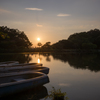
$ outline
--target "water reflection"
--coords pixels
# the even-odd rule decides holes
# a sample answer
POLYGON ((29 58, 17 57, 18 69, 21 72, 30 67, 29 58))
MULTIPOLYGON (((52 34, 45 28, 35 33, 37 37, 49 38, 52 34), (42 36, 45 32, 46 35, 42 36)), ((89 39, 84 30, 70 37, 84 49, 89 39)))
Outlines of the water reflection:
POLYGON ((1 98, 0 99, 1 100, 39 100, 47 96, 48 94, 47 88, 45 86, 41 86, 33 89, 30 89, 26 91, 21 92, 13 95, 1 98))
POLYGON ((38 57, 38 63, 40 63, 40 59, 38 57))
POLYGON ((42 58, 40 56, 39 54, 38 63, 41 63, 42 58))
POLYGON ((52 59, 48 56, 47 55, 46 61, 50 62, 51 60, 52 59))
MULTIPOLYGON (((62 91, 67 93, 70 100, 99 100, 100 96, 99 94, 100 90, 100 74, 98 71, 100 71, 100 54, 89 54, 85 55, 79 54, 57 53, 43 53, 37 54, 39 53, 31 55, 32 54, 26 55, 22 54, 12 55, 0 56, 0 59, 3 63, 3 61, 16 60, 20 62, 30 62, 28 63, 38 62, 38 59, 45 67, 45 65, 50 68, 49 79, 50 77, 50 83, 45 85, 47 87, 48 91, 50 91, 53 85, 56 88, 61 88, 62 91), (82 70, 76 70, 78 69, 84 69, 82 70), (93 73, 96 72, 98 72, 99 73, 93 73), (95 71, 94 72, 90 72, 93 71, 95 71), (89 70, 84 70, 87 69, 89 70)), ((19 97, 11 97, 11 100, 28 100, 33 98, 33 95, 26 96, 28 95, 27 90, 25 95, 25 93, 23 93, 23 97, 20 96, 22 95, 18 95, 19 97)), ((40 98, 36 99, 32 99, 35 100, 39 100, 40 98)), ((39 97, 41 96, 36 95, 39 97)), ((44 98, 42 99, 44 100, 44 98)), ((7 100, 6 98, 5 100, 7 100)))
POLYGON ((80 54, 72 54, 64 53, 66 54, 55 53, 51 53, 41 54, 43 53, 39 54, 42 55, 46 57, 46 61, 51 61, 50 56, 51 55, 52 56, 54 60, 58 60, 65 63, 68 62, 70 66, 75 68, 78 69, 89 69, 89 70, 97 72, 100 71, 100 54, 82 54, 84 55, 80 54))
POLYGON ((76 54, 62 53, 63 54, 57 53, 41 53, 37 54, 39 53, 35 54, 37 53, 31 55, 31 54, 26 55, 28 54, 9 54, 5 55, 5 54, 0 55, 0 62, 7 61, 19 61, 19 63, 29 63, 33 60, 32 57, 33 56, 38 57, 37 59, 37 63, 40 63, 42 60, 42 57, 41 56, 45 57, 43 59, 46 58, 45 60, 48 62, 51 62, 51 57, 53 57, 53 60, 58 60, 65 63, 68 62, 70 66, 75 68, 78 69, 89 69, 89 70, 97 72, 100 71, 100 54, 89 54, 87 55, 83 54, 85 55, 80 54, 76 54))
POLYGON ((28 54, 29 55, 25 54, 1 54, 0 57, 0 62, 9 61, 19 61, 19 63, 29 63, 32 59, 30 55, 28 54))
POLYGON ((65 84, 66 83, 61 83, 57 85, 60 85, 58 86, 66 87, 70 87, 72 85, 67 83, 65 84))

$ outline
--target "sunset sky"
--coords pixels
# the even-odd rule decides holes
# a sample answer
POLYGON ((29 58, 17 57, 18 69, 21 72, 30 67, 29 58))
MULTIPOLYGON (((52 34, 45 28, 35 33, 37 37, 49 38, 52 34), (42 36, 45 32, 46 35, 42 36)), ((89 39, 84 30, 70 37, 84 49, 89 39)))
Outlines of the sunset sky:
POLYGON ((36 46, 37 42, 38 44, 37 38, 40 38, 40 42, 43 44, 50 41, 52 43, 54 43, 58 41, 63 39, 67 39, 71 34, 79 32, 88 31, 96 28, 100 29, 100 0, 0 0, 0 26, 8 26, 6 27, 17 29, 21 31, 24 31, 26 35, 27 35, 29 39, 33 44, 33 46, 36 46))

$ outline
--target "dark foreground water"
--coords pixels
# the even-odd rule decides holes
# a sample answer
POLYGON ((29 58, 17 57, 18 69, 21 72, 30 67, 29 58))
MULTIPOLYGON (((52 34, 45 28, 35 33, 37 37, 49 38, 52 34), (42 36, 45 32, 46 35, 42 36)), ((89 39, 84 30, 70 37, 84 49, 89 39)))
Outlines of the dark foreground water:
MULTIPOLYGON (((68 94, 66 95, 69 99, 70 100, 100 100, 100 55, 98 54, 88 54, 90 55, 82 54, 70 54, 48 53, 39 53, 41 54, 36 53, 34 54, 1 54, 0 57, 0 62, 7 61, 11 61, 15 60, 20 62, 18 63, 34 63, 32 62, 42 63, 44 67, 45 66, 50 68, 50 71, 48 75, 50 80, 50 82, 41 87, 34 89, 29 90, 19 94, 16 94, 10 97, 9 95, 9 100, 44 100, 44 97, 48 95, 50 90, 52 90, 52 87, 55 87, 55 89, 59 89, 60 88, 62 92, 66 92, 68 94)), ((4 99, 7 100, 7 99, 8 98, 4 99)), ((50 100, 49 98, 48 100, 50 100)))

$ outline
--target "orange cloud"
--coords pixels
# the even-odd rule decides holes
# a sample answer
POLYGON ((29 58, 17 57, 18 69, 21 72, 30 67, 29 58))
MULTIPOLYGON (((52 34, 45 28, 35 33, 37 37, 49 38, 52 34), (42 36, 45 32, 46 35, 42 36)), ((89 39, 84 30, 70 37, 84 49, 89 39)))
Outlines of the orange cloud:
POLYGON ((37 24, 35 25, 38 27, 43 27, 43 25, 37 24))
POLYGON ((36 8, 24 8, 27 10, 31 10, 42 11, 44 9, 36 8))
POLYGON ((58 14, 57 16, 63 17, 68 16, 72 16, 69 14, 58 14))
POLYGON ((0 13, 12 13, 10 11, 2 9, 0 9, 0 13))

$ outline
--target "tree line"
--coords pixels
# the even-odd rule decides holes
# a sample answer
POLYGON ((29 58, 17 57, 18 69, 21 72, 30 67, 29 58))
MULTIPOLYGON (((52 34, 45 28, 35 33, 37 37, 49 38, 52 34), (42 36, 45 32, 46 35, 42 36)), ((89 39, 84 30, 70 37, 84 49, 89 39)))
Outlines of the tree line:
POLYGON ((33 50, 34 49, 29 50, 29 48, 31 48, 32 44, 29 40, 28 38, 23 31, 19 31, 18 29, 11 29, 6 26, 0 26, 0 51, 5 51, 9 52, 8 51, 12 52, 15 51, 15 52, 24 51, 27 49, 28 49, 28 51, 40 51, 39 49, 41 49, 41 51, 51 51, 64 50, 70 50, 68 49, 72 50, 76 49, 81 50, 91 50, 89 49, 95 50, 100 49, 100 30, 98 29, 91 30, 86 32, 75 33, 69 36, 68 39, 64 39, 57 42, 51 45, 51 42, 47 42, 44 44, 43 45, 40 43, 36 44, 41 48, 37 48, 33 50))
POLYGON ((32 46, 32 44, 29 40, 28 38, 23 31, 19 31, 18 29, 11 29, 6 26, 0 26, 0 51, 4 50, 5 52, 5 50, 8 51, 14 50, 13 51, 21 50, 21 51, 26 49, 32 46))
POLYGON ((98 29, 93 29, 95 30, 91 30, 86 32, 75 33, 69 36, 68 39, 64 39, 57 42, 51 45, 49 44, 52 42, 46 42, 42 47, 41 45, 41 49, 54 49, 58 50, 67 49, 74 49, 85 50, 96 49, 100 49, 100 30, 98 29))

